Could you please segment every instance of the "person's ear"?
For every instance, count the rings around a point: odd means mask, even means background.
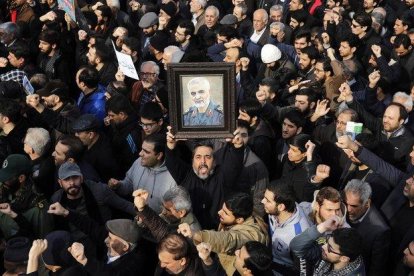
[[[187,263],[187,262],[186,258],[183,257],[182,259],[181,257],[180,264],[183,268]]]
[[[119,115],[122,119],[126,119],[128,116],[125,112],[121,111],[119,114]]]
[[[184,210],[180,210],[178,211],[177,211],[179,218],[182,218],[186,216],[187,212]]]
[[[364,207],[369,208],[371,205],[371,199],[368,199],[366,203],[366,206]]]
[[[354,53],[356,53],[354,52],[358,49],[355,47],[351,47],[351,52]]]
[[[286,206],[282,203],[280,204],[278,204],[277,207],[278,211],[281,212],[285,210],[286,208]]]
[[[236,218],[236,222],[237,224],[241,224],[245,221],[244,218],[243,218],[239,217],[241,218]]]
[[[251,125],[253,125],[257,123],[258,117],[257,116],[253,116],[255,117],[251,118]]]
[[[315,107],[316,103],[315,102],[311,102],[310,105],[310,109],[313,109]]]
[[[304,26],[304,22],[302,22],[298,25],[301,27]]]
[[[343,263],[349,263],[350,259],[349,257],[342,255],[340,257],[340,261]]]
[[[298,134],[302,133],[302,129],[303,131],[302,127],[298,127],[300,128],[297,128],[296,134]]]
[[[61,179],[58,179],[58,183],[61,188],[63,188],[62,181]]]
[[[22,175],[18,176],[18,179],[19,183],[24,183],[26,180],[26,176],[24,174],[20,174]]]
[[[163,159],[164,155],[164,153],[163,152],[159,152],[157,155],[157,160],[160,161]]]

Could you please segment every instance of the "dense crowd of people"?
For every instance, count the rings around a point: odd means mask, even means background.
[[[189,0],[84,0],[72,1],[42,0],[7,0],[0,3],[0,206],[1,274],[6,275],[123,275],[219,275],[330,275],[414,276],[414,1],[368,0]],[[207,68],[209,62],[223,62],[235,67],[234,94],[237,125],[232,138],[179,140],[170,125],[170,111],[180,108],[171,104],[166,71],[175,63],[203,63]],[[230,111],[214,100],[223,96],[210,87],[208,76],[199,75],[190,81],[182,93],[188,93],[191,108],[182,111],[183,125],[210,128],[223,125]],[[115,50],[131,58],[140,80],[129,77],[118,63]],[[63,3],[74,8],[70,14],[63,11]]]

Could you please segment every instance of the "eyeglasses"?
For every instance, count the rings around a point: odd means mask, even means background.
[[[326,241],[328,252],[339,256],[342,256],[342,254],[334,251],[332,247],[329,242],[329,241],[331,237],[329,236]]]
[[[149,123],[145,124],[141,122],[139,122],[139,125],[143,128],[147,128],[145,129],[150,128],[152,128],[156,123],[157,125],[157,122]]]
[[[155,77],[156,75],[156,73],[146,72],[141,72],[138,74],[142,77]]]

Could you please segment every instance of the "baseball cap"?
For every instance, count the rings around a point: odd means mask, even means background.
[[[27,156],[20,154],[10,154],[4,161],[0,170],[0,182],[3,182],[8,180],[14,177],[18,176],[22,174],[26,174],[31,172],[32,166],[31,162]]]
[[[68,177],[75,176],[82,176],[82,173],[78,165],[72,162],[67,161],[61,165],[58,171],[58,175],[59,179],[67,179]]]

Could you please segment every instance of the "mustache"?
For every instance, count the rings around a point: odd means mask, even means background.
[[[199,170],[203,168],[209,169],[207,168],[209,167],[205,164],[201,164],[198,168]]]

